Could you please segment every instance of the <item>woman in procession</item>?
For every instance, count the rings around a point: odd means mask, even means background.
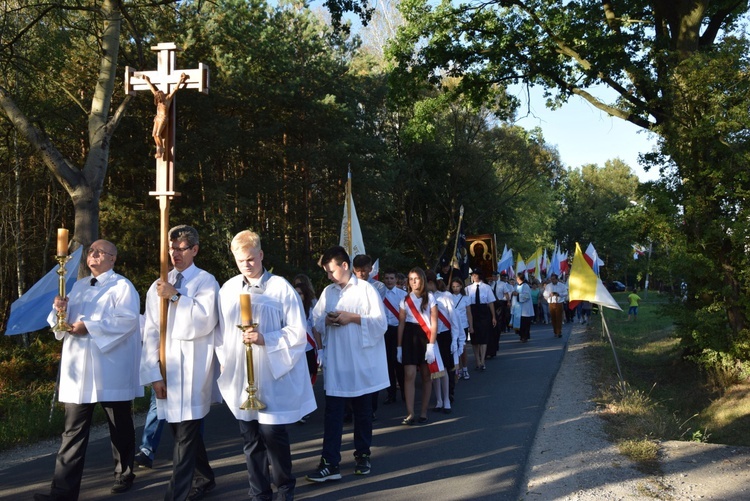
[[[412,425],[416,422],[425,424],[428,420],[427,414],[431,393],[431,377],[428,364],[433,363],[438,355],[435,345],[437,338],[438,308],[434,296],[427,291],[425,271],[418,267],[412,269],[408,275],[408,294],[401,302],[399,306],[399,315],[397,359],[404,367],[404,393],[406,400],[407,415],[401,423],[405,425]],[[422,392],[421,411],[419,417],[415,419],[414,409],[416,372],[419,365],[422,376]]]
[[[433,379],[432,383],[436,398],[436,405],[432,410],[448,414],[452,413],[450,382],[454,367],[454,355],[457,357],[460,326],[453,307],[452,295],[446,291],[445,283],[437,278],[436,274],[431,270],[426,272],[427,290],[435,297],[438,310],[438,328],[437,341],[439,352],[445,368],[445,375]]]

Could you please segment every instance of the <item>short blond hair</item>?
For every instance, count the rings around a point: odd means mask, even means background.
[[[262,250],[260,236],[255,232],[248,230],[244,230],[235,235],[230,244],[230,249],[233,253],[238,250],[245,250],[250,248],[254,248],[258,250]]]

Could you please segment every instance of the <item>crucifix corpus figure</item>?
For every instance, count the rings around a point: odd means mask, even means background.
[[[155,158],[166,160],[165,136],[164,133],[167,128],[169,117],[169,110],[173,99],[176,93],[187,85],[188,76],[185,72],[181,73],[178,85],[167,95],[152,84],[148,75],[141,75],[140,77],[147,82],[154,96],[154,103],[157,108],[152,134],[156,147],[156,151]]]

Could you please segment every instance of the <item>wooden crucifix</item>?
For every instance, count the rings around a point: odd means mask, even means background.
[[[176,103],[176,93],[180,88],[195,89],[207,94],[209,90],[209,71],[206,65],[200,62],[197,69],[179,70],[175,68],[176,54],[180,49],[173,43],[160,43],[150,49],[158,53],[158,65],[155,71],[137,71],[130,67],[126,67],[124,82],[126,95],[135,95],[139,91],[149,91],[153,93],[157,111],[152,132],[157,150],[156,155],[156,190],[148,193],[159,200],[160,214],[160,279],[167,282],[169,269],[169,210],[171,198],[181,195],[174,190]],[[169,303],[167,298],[162,298],[160,304],[160,344],[159,357],[162,376],[166,383],[166,333]]]

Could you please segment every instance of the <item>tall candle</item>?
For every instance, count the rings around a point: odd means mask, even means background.
[[[252,317],[251,298],[250,294],[240,294],[240,303],[242,326],[248,326],[252,324]]]
[[[57,233],[57,256],[64,256],[68,255],[68,245],[69,233],[68,229],[62,228],[58,228]]]

